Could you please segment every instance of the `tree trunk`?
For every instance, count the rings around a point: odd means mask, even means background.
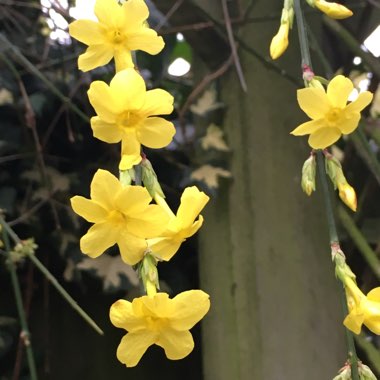
[[[205,220],[200,236],[201,287],[211,295],[212,309],[203,323],[203,347],[205,380],[325,380],[333,378],[345,360],[343,316],[329,250],[326,221],[320,191],[309,198],[302,192],[300,185],[301,166],[308,156],[307,139],[292,137],[289,132],[308,118],[299,111],[296,99],[296,86],[284,77],[266,67],[250,54],[240,48],[239,54],[248,89],[246,94],[242,91],[234,69],[221,79],[222,99],[228,107],[224,128],[231,151],[230,168],[234,179],[228,184],[224,184],[217,196],[212,199],[204,214]],[[239,35],[245,43],[267,58],[272,35],[277,32],[282,4],[276,0],[256,1],[249,15],[256,17],[277,14],[276,20],[249,24],[241,28]],[[301,81],[297,36],[295,27],[291,36],[290,47],[278,64]],[[221,3],[217,0],[209,0],[206,4],[214,6]]]

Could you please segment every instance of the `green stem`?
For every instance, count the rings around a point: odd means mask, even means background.
[[[325,169],[324,155],[321,150],[317,150],[317,161],[319,176],[319,181],[320,179],[323,194],[327,218],[330,241],[330,245],[339,244],[339,240],[335,220],[327,177]],[[354,337],[351,331],[345,328],[345,332],[348,349],[348,354],[351,366],[352,376],[352,380],[359,380],[358,367],[358,359],[355,347]],[[349,311],[348,311],[346,295],[343,286],[339,285],[340,295],[344,316],[348,315]]]
[[[335,220],[328,184],[327,177],[325,170],[324,156],[322,151],[318,150],[316,154],[317,156],[317,162],[320,180],[325,203],[326,213],[330,240],[330,244],[333,245],[339,244],[339,242]],[[300,47],[302,59],[302,68],[303,70],[305,65],[312,69],[309,44],[307,36],[307,33],[301,6],[300,0],[294,0],[294,7],[297,23]],[[351,364],[352,380],[359,380],[358,367],[358,358],[356,353],[355,344],[352,332],[347,329],[345,329],[348,352],[349,359]],[[348,314],[346,295],[344,290],[340,283],[340,290],[342,305],[343,305],[344,315]]]
[[[89,122],[89,117],[79,109],[76,105],[72,103],[70,99],[67,97],[42,74],[41,71],[36,68],[9,40],[0,32],[0,44],[2,47],[10,50],[22,65],[37,77],[45,84],[47,88],[72,110],[75,113],[86,122]]]
[[[78,314],[97,332],[101,335],[104,335],[104,333],[101,329],[95,322],[76,302],[68,293],[59,283],[56,279],[49,271],[39,260],[34,254],[28,254],[29,258],[33,263],[42,273],[47,279],[56,289],[61,295]],[[22,241],[1,216],[0,217],[0,223],[3,228],[16,244],[22,244]]]
[[[26,350],[28,366],[29,367],[30,375],[31,380],[36,380],[38,379],[36,367],[35,363],[30,335],[27,320],[24,309],[21,291],[17,276],[16,267],[12,260],[10,252],[11,251],[8,233],[7,229],[3,229],[3,237],[5,248],[7,252],[7,264],[11,277],[12,286],[14,291],[15,299],[21,327],[22,330],[20,336],[24,344]]]
[[[324,197],[328,226],[330,240],[330,244],[339,244],[339,240],[335,220],[332,203],[325,170],[325,165],[323,152],[319,150],[316,155],[317,155],[317,161],[319,176]]]
[[[294,7],[297,25],[298,34],[301,53],[302,61],[302,66],[305,65],[309,66],[312,70],[312,64],[310,55],[310,51],[309,42],[307,36],[307,31],[304,20],[302,9],[299,0],[294,0]]]

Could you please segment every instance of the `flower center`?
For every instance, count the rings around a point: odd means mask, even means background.
[[[329,125],[335,125],[340,119],[342,114],[342,110],[339,108],[332,108],[327,114],[325,118],[327,121]]]
[[[119,115],[119,125],[126,128],[132,128],[137,126],[137,124],[139,124],[141,117],[140,119],[139,115],[134,113],[130,111],[126,111]]]
[[[152,331],[159,331],[165,328],[168,324],[168,319],[166,318],[161,318],[153,316],[147,316],[145,317],[148,327],[148,329]]]
[[[116,29],[108,32],[108,37],[112,44],[116,45],[120,45],[124,43],[125,41],[125,37],[123,33],[118,29]]]
[[[112,211],[108,213],[108,220],[112,223],[117,225],[125,223],[126,219],[124,215],[119,211],[115,210]]]

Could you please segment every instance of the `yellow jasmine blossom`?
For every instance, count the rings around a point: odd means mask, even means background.
[[[169,115],[173,109],[173,97],[167,92],[161,89],[154,89],[147,92],[143,78],[133,69],[127,69],[117,73],[111,81],[109,87],[105,82],[97,81],[92,83],[88,92],[89,99],[98,116],[91,117],[91,126],[95,137],[108,143],[122,142],[122,158],[119,166],[120,170],[127,170],[141,161],[141,144],[151,148],[163,148],[171,142],[176,130],[172,123],[155,115]]]
[[[86,52],[79,56],[78,63],[79,69],[83,71],[88,71],[100,66],[106,65],[114,58],[117,72],[126,68],[134,68],[131,51],[137,50],[141,50],[154,55],[159,53],[164,48],[164,42],[162,37],[157,36],[156,32],[147,26],[146,21],[149,15],[148,8],[143,0],[127,0],[121,5],[115,0],[97,0],[94,9],[98,22],[90,20],[79,20],[75,21],[69,25],[69,32],[71,36],[88,46]]]
[[[289,23],[281,23],[281,24],[277,33],[273,38],[270,45],[270,54],[272,59],[274,60],[279,58],[286,50],[288,46],[288,45]]]
[[[324,0],[315,0],[315,5],[317,8],[328,16],[334,19],[344,19],[349,17],[353,15],[353,12],[349,9],[342,5],[341,4],[328,2]]]
[[[110,317],[112,324],[117,327],[127,330],[128,334],[123,337],[117,351],[117,359],[128,367],[135,367],[145,352],[151,345],[155,344],[163,348],[168,359],[177,360],[186,357],[193,350],[194,342],[190,330],[195,324],[201,320],[208,311],[210,306],[209,295],[200,290],[191,290],[179,294],[171,300],[167,293],[157,293],[152,296],[145,296],[133,299],[132,303],[125,300],[118,300],[111,306]]]
[[[148,240],[148,246],[155,256],[165,261],[170,260],[177,251],[182,243],[189,237],[193,236],[203,224],[203,217],[199,214],[210,198],[205,193],[198,190],[196,186],[192,186],[185,189],[181,198],[180,206],[177,211],[177,215],[175,215],[169,211],[172,215],[165,231],[159,237]],[[156,197],[155,200],[159,202],[159,197]],[[194,220],[199,216],[198,220]]]
[[[145,238],[156,236],[164,229],[169,218],[165,212],[157,205],[150,205],[151,198],[147,190],[140,186],[122,186],[118,179],[107,171],[99,169],[95,174],[91,183],[91,199],[87,199],[81,196],[75,196],[70,200],[73,210],[89,222],[94,224],[80,240],[80,247],[82,252],[93,258],[100,256],[105,250],[116,244],[118,245],[123,261],[130,265],[134,265],[142,259],[147,248]]]
[[[345,326],[356,334],[360,334],[361,328],[363,324],[375,334],[380,335],[380,287],[374,288],[365,296],[357,286],[355,282],[347,276],[344,280],[348,302],[349,313],[343,322]]]
[[[373,95],[367,91],[360,93],[357,99],[347,105],[348,98],[353,89],[353,84],[349,79],[339,74],[331,80],[326,91],[320,88],[308,87],[297,91],[297,97],[300,108],[313,120],[302,124],[290,133],[297,136],[310,134],[308,142],[311,147],[315,149],[323,149],[335,143],[341,136],[352,133],[357,127],[361,116],[360,112],[371,102]]]

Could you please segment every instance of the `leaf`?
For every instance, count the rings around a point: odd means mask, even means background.
[[[221,177],[227,178],[231,178],[231,173],[228,171],[222,168],[209,165],[205,165],[192,172],[191,179],[198,181],[204,182],[209,188],[214,189],[218,188],[218,178]]]
[[[193,113],[200,116],[204,116],[207,113],[213,110],[220,108],[224,106],[224,104],[216,101],[216,91],[212,89],[206,90],[199,99],[196,104],[193,104],[190,108]]]
[[[86,258],[76,265],[76,269],[84,271],[93,271],[95,275],[103,280],[103,288],[105,291],[114,289],[118,289],[122,287],[122,277],[125,276],[131,285],[135,287],[139,285],[139,281],[137,273],[128,265],[122,261],[120,256],[113,256],[103,255],[95,259]]]
[[[219,150],[222,151],[229,151],[229,148],[226,143],[223,139],[224,132],[219,127],[214,124],[210,124],[207,129],[207,132],[205,137],[201,138],[201,145],[204,150],[213,149]]]

